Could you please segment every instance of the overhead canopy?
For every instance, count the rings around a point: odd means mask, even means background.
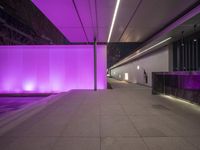
[[[98,41],[104,42],[108,39],[108,34],[112,18],[113,13],[115,6],[115,0],[74,0],[76,1],[70,0],[32,0],[32,1],[47,17],[65,36],[70,42],[92,42],[94,39],[94,37],[96,34]]]
[[[31,0],[47,17],[65,36],[70,42],[93,42],[95,36],[99,42],[107,42],[108,37],[111,25],[116,4],[117,0]],[[199,0],[156,0],[152,1],[146,0],[121,0],[115,22],[110,42],[142,42],[149,37],[159,30],[167,24],[177,16],[186,10],[196,2]]]

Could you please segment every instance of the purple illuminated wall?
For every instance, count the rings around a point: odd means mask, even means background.
[[[0,93],[43,93],[56,92],[67,91],[71,89],[94,89],[94,72],[93,45],[63,46],[57,46],[49,45],[47,46],[0,46]],[[97,47],[97,85],[98,89],[106,89],[106,45],[101,45]]]

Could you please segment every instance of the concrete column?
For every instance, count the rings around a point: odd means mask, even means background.
[[[98,90],[97,89],[97,58],[96,53],[97,45],[96,38],[94,38],[94,91]]]

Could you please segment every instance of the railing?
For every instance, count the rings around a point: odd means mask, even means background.
[[[152,93],[155,94],[162,94],[171,95],[180,98],[188,100],[192,102],[199,103],[200,105],[200,72],[154,72],[152,75]]]

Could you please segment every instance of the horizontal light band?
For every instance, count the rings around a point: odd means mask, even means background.
[[[170,40],[171,38],[172,40],[172,37],[168,37],[170,38],[165,39],[158,43],[146,49],[141,52],[137,53],[136,51],[136,54],[135,54],[131,57],[128,58],[128,57],[123,60],[112,67],[111,68],[117,67],[117,66],[127,62],[132,59],[139,56],[140,55],[158,46]]]

